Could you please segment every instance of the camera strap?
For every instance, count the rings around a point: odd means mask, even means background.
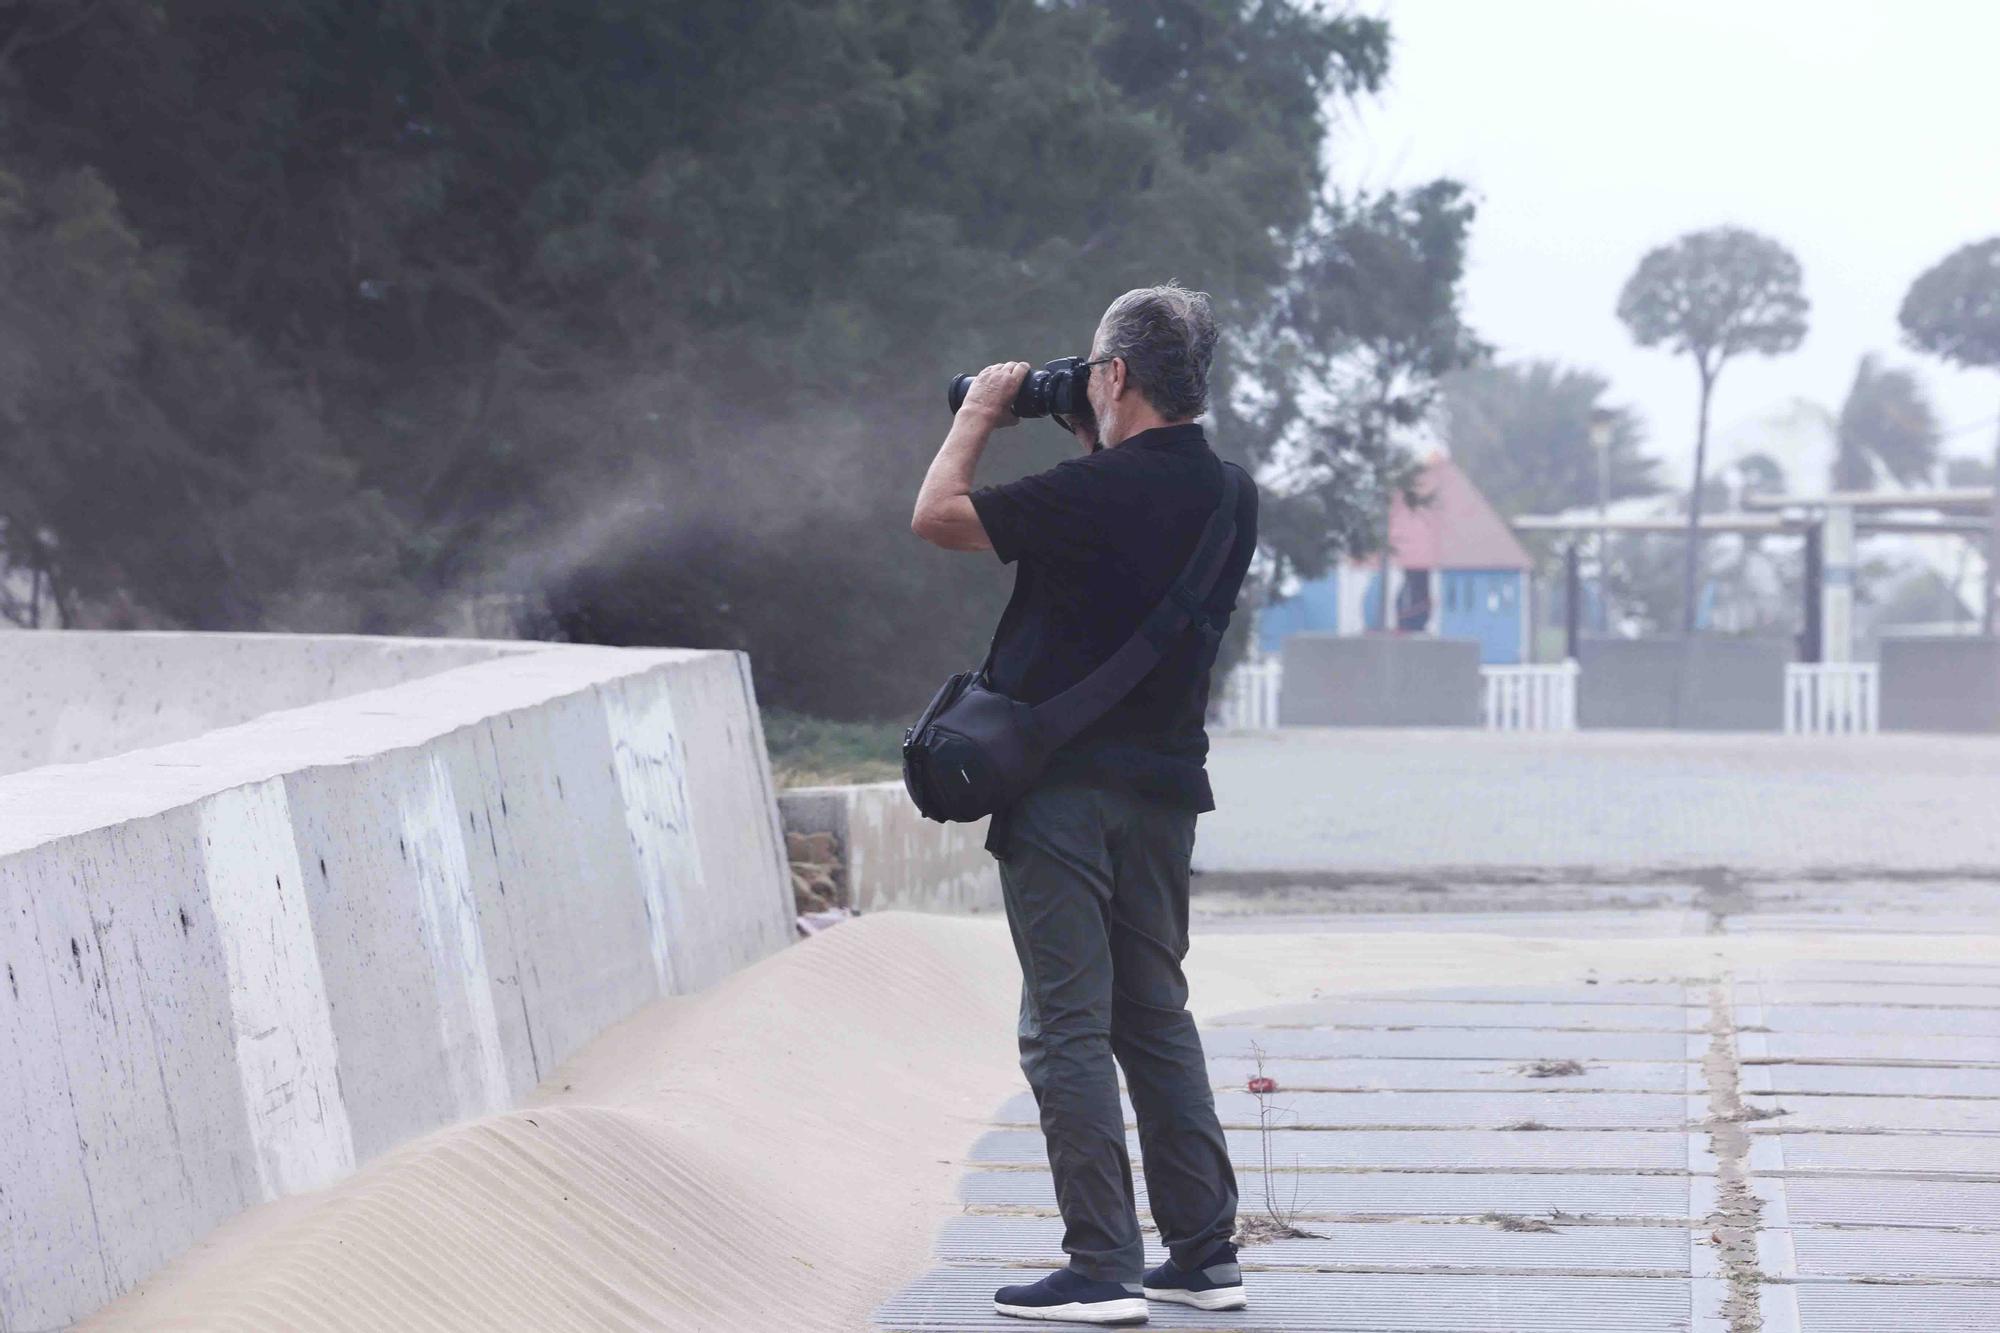
[[[1208,519],[1188,561],[1168,591],[1143,620],[1138,630],[1108,659],[1075,684],[1032,709],[1037,728],[1050,748],[1064,743],[1117,704],[1155,667],[1160,659],[1192,625],[1212,644],[1222,636],[1204,608],[1235,545],[1237,512],[1242,472],[1236,465],[1220,461],[1223,482],[1221,499]]]

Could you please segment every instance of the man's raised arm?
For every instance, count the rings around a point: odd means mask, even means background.
[[[1026,361],[989,365],[976,376],[954,418],[953,423],[920,488],[910,528],[918,537],[947,550],[980,551],[993,547],[969,498],[978,461],[993,430],[1018,425],[1011,405],[1030,368]]]

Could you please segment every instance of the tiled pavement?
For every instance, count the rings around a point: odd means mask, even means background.
[[[1204,1027],[1218,1101],[1238,1167],[1244,1217],[1277,1200],[1311,1236],[1243,1248],[1250,1309],[1219,1314],[1160,1307],[1151,1327],[1310,1333],[1667,1333],[1992,1333],[2000,1328],[2000,958],[1989,965],[1801,961],[1676,979],[1604,977],[1602,984],[1343,995],[1229,1016]],[[1061,1233],[1032,1106],[1024,1093],[1000,1107],[969,1155],[962,1211],[939,1233],[936,1268],[879,1307],[881,1330],[1022,1329],[990,1312],[992,1289],[1062,1263]],[[1260,1052],[1282,1091],[1260,1100],[1242,1090]],[[1269,1110],[1271,1175],[1266,1182],[1259,1110]]]

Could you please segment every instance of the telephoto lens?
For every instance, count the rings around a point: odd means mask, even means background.
[[[1013,404],[1014,416],[1021,418],[1043,417],[1049,414],[1047,384],[1052,372],[1045,370],[1031,370],[1021,384]],[[948,397],[950,409],[954,415],[962,405],[975,378],[973,374],[962,374],[952,379]]]
[[[972,374],[960,374],[951,380],[948,392],[948,404],[950,412],[955,415],[962,405],[972,383],[976,377]]]
[[[1089,371],[1079,357],[1064,357],[1051,361],[1043,368],[1030,371],[1021,384],[1013,404],[1014,416],[1025,419],[1051,416],[1086,416],[1089,411],[1085,394]],[[948,406],[954,414],[960,409],[975,378],[974,374],[960,374],[951,380],[948,392]]]

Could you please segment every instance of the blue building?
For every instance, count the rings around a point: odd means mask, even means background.
[[[1444,454],[1428,458],[1416,491],[1424,500],[1413,509],[1398,498],[1391,511],[1389,561],[1390,631],[1477,640],[1483,664],[1517,664],[1527,660],[1529,555],[1488,501]],[[1367,633],[1382,625],[1383,567],[1380,556],[1339,566],[1325,577],[1302,584],[1289,598],[1260,612],[1258,627],[1259,646],[1267,655],[1279,652],[1285,638],[1298,632]]]

